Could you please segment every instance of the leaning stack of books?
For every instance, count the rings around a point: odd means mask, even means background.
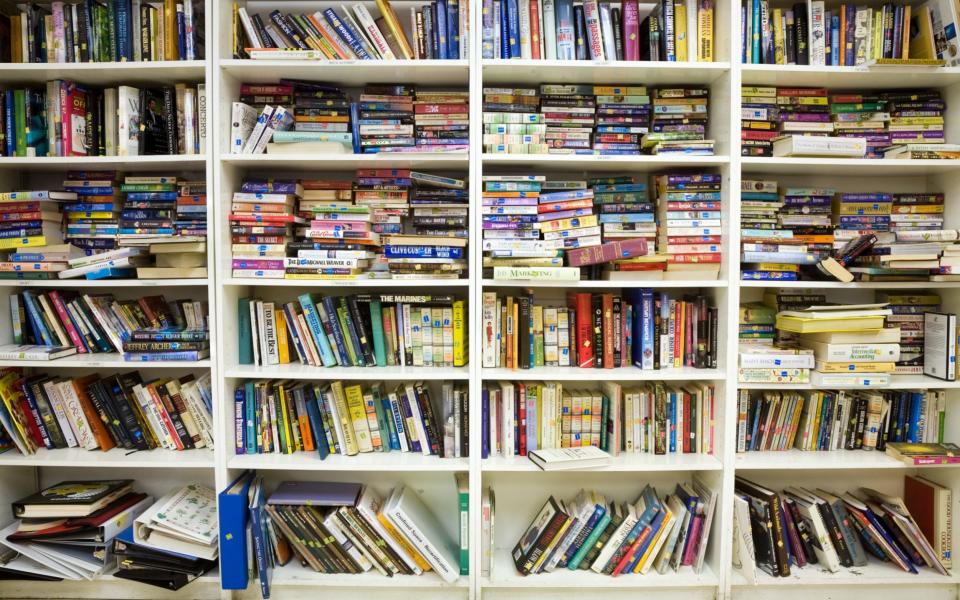
[[[162,296],[152,296],[133,301],[120,301],[118,308],[112,309],[114,313],[121,311],[129,313],[134,317],[129,323],[125,323],[118,340],[125,361],[138,362],[173,361],[198,361],[210,357],[209,328],[206,302],[182,300],[169,302]]]
[[[886,455],[901,461],[910,466],[925,466],[948,465],[960,463],[960,448],[954,443],[933,442],[921,443],[899,442],[892,442],[886,445]],[[935,486],[949,493],[947,489],[934,484],[930,487]]]
[[[332,454],[347,456],[375,452],[409,452],[446,458],[468,457],[467,436],[469,421],[467,390],[463,385],[447,381],[441,385],[439,398],[424,382],[404,382],[396,385],[380,383],[362,385],[334,381],[327,384],[264,380],[240,384],[235,390],[236,450],[237,454],[289,454],[301,451],[318,453],[321,460]],[[273,412],[271,403],[282,407]],[[268,418],[274,412],[278,416]]]
[[[484,293],[482,306],[483,366],[488,367],[530,369],[545,366],[569,366],[610,369],[632,365],[647,370],[678,368],[715,368],[717,361],[717,310],[704,295],[679,299],[648,289],[634,288],[625,296],[609,293],[570,293],[565,306],[537,304],[531,294],[499,296],[494,292]],[[674,326],[683,322],[690,324],[686,329]]]
[[[800,346],[814,350],[816,360],[815,384],[828,386],[837,385],[876,386],[889,384],[891,374],[900,355],[900,330],[896,327],[886,327],[886,319],[894,313],[887,305],[882,304],[813,306],[803,310],[780,311],[777,315],[776,326],[778,330],[797,334]]]
[[[493,176],[483,176],[482,214],[484,269],[490,268],[494,278],[504,278],[512,272],[533,276],[535,268],[542,278],[557,269],[556,274],[563,275],[562,240],[544,241],[539,226],[538,209],[541,192],[546,184],[546,177],[541,175],[519,175]]]
[[[565,386],[560,382],[519,382],[501,381],[485,384],[482,398],[483,432],[490,432],[483,437],[482,456],[526,456],[535,450],[594,446],[616,457],[622,454],[712,454],[714,440],[713,423],[715,392],[713,384],[667,385],[659,382],[630,388],[606,381],[600,391]]]
[[[741,155],[746,156],[773,156],[773,139],[777,137],[779,123],[777,109],[777,93],[775,87],[742,86],[741,91]]]
[[[232,233],[232,272],[234,277],[284,278],[286,270],[287,244],[293,240],[293,226],[306,221],[298,215],[299,194],[304,190],[298,182],[286,180],[281,181],[251,180],[243,183],[240,191],[234,193],[229,219]]]
[[[364,294],[335,297],[330,295],[315,299],[308,293],[281,306],[255,298],[239,298],[239,364],[272,365],[299,362],[304,365],[369,367],[374,366],[465,366],[466,362],[465,302],[448,295],[426,295]]]
[[[709,92],[707,88],[692,87],[688,88],[654,88],[653,113],[649,132],[642,139],[642,149],[651,154],[671,154],[714,155],[714,141],[706,138],[708,119],[708,100]]]
[[[539,112],[540,100],[538,88],[484,88],[483,113],[484,134],[483,143],[485,153],[536,154],[547,153],[545,117]]]
[[[602,277],[609,278],[612,273],[619,272],[627,273],[632,269],[650,269],[660,274],[665,266],[665,261],[641,262],[656,257],[656,244],[657,230],[655,205],[650,200],[648,183],[635,176],[627,175],[594,178],[587,181],[587,185],[592,189],[595,208],[599,213],[603,245],[618,241],[623,246],[635,246],[637,240],[643,240],[646,244],[646,253],[639,255],[635,250],[628,258],[623,252],[619,253],[618,259],[604,264]],[[690,201],[689,207],[710,204]]]
[[[467,152],[469,144],[469,92],[457,90],[432,90],[418,89],[415,94],[414,107],[414,128],[415,140],[418,151],[427,152]]]
[[[135,268],[149,264],[148,249],[140,247],[124,247],[69,259],[68,264],[69,268],[59,271],[58,276],[62,279],[84,277],[88,280],[122,278],[134,278],[136,273]]]
[[[143,379],[137,371],[103,377],[98,374],[76,377],[58,378],[42,375],[27,377],[7,371],[0,379],[0,397],[17,412],[21,411],[17,399],[24,399],[37,410],[41,418],[33,421],[37,426],[20,428],[17,422],[6,422],[4,429],[20,451],[28,455],[38,448],[54,449],[73,448],[107,451],[116,447],[128,450],[213,448],[210,378],[208,373],[197,379],[190,375],[177,379],[171,378]]]
[[[707,173],[676,173],[655,176],[659,220],[658,243],[658,252],[668,256],[667,274],[690,279],[716,279],[720,271],[721,254],[719,250],[722,239],[720,203],[722,180],[721,174]]]
[[[677,484],[673,494],[661,497],[652,486],[646,485],[635,503],[619,504],[594,491],[582,490],[574,497],[561,502],[551,496],[535,516],[512,552],[516,569],[523,575],[553,572],[558,569],[589,570],[602,575],[646,574],[652,569],[658,573],[691,569],[693,573],[701,573],[709,540],[710,528],[717,503],[718,493],[706,485],[698,475],[694,475],[691,484],[685,482]]]
[[[924,333],[924,312],[941,312],[941,298],[935,294],[898,294],[880,291],[877,295],[877,301],[887,303],[892,313],[887,319],[887,327],[899,330],[900,353],[894,370],[896,374],[918,375],[923,373]]]

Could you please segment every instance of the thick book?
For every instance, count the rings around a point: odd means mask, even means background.
[[[957,339],[957,315],[950,313],[924,312],[923,361],[924,375],[947,381],[956,381]]]
[[[355,506],[362,489],[361,484],[338,482],[294,481],[286,481],[281,483],[268,499],[268,504],[273,505],[345,506]]]
[[[23,518],[86,517],[103,508],[131,491],[133,480],[125,479],[123,480],[77,481],[65,481],[12,503],[14,517]]]

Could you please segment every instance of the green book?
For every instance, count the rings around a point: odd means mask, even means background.
[[[374,349],[374,355],[377,366],[386,366],[387,364],[385,341],[382,318],[382,308],[380,300],[371,300],[370,305],[370,313],[372,333]]]
[[[458,491],[460,523],[459,556],[460,574],[465,576],[469,574],[469,478],[468,474],[464,472],[457,472],[455,476]]]
[[[610,399],[605,395],[602,397],[601,412],[600,446],[602,450],[609,452],[609,437],[607,427],[607,423],[609,416]]]
[[[600,520],[592,530],[581,546],[567,565],[568,570],[577,570],[580,564],[596,543],[612,519],[610,507],[608,506]]]
[[[15,156],[22,157],[26,157],[26,94],[24,89],[15,90],[13,92],[14,97],[13,101],[14,109],[14,128]]]
[[[350,330],[348,323],[347,309],[344,307],[339,307],[336,309],[338,321],[340,325],[351,366],[358,366],[359,364],[357,357],[356,349],[354,348],[350,334]]]
[[[239,298],[238,303],[239,350],[238,353],[238,363],[248,365],[253,363],[253,345],[251,331],[250,310],[249,308],[250,302],[249,298]]]

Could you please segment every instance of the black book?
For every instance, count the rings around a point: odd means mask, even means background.
[[[18,518],[83,517],[87,516],[103,508],[130,491],[133,479],[112,480],[65,481],[30,495],[12,503],[13,515]]]
[[[784,529],[784,524],[780,517],[781,511],[781,500],[778,494],[740,477],[736,477],[736,491],[750,496],[751,512],[751,520],[753,521],[753,509],[755,502],[759,513],[764,519],[762,528],[771,530],[772,549],[778,575],[786,577],[790,575],[790,567],[787,549],[786,531]],[[758,566],[760,562],[758,553]],[[762,507],[763,511],[758,510]]]
[[[150,449],[146,437],[146,433],[138,417],[138,412],[125,393],[123,382],[118,374],[101,381],[104,390],[119,417],[121,425],[129,436],[134,448],[142,450]]]
[[[356,296],[348,296],[347,301],[348,309],[354,324],[360,342],[360,346],[359,350],[363,353],[364,359],[367,365],[375,365],[375,361],[371,335],[370,330],[367,326],[362,311],[369,315],[369,303],[364,311],[360,310]]]
[[[438,419],[428,391],[423,385],[422,382],[418,382],[415,386],[416,399],[420,408],[425,427],[428,433],[430,448],[432,453],[438,456],[443,456],[444,449],[442,424]]]
[[[613,318],[614,332],[619,332],[623,331],[622,297],[614,295],[612,299],[613,303]],[[624,349],[621,346],[623,336],[615,334],[613,338],[614,367],[619,368],[623,366],[623,353]],[[659,332],[657,326],[657,321],[655,317],[654,347],[658,346],[655,340],[659,340]]]
[[[642,20],[639,27],[639,59],[642,61],[652,60],[650,51],[651,45],[651,19],[655,20],[655,16],[651,15]]]
[[[616,60],[620,61],[624,60],[624,50],[621,17],[621,9],[616,7],[611,8],[611,18],[614,35],[616,54]]]
[[[518,321],[515,325],[515,333],[517,337],[518,356],[516,358],[519,369],[527,369],[531,368],[530,355],[531,339],[530,341],[531,311],[532,298],[527,295],[519,297]]]
[[[87,393],[91,400],[100,417],[105,423],[115,444],[122,446],[126,449],[133,450],[135,446],[131,438],[122,425],[121,417],[110,401],[109,396],[101,381],[93,381],[87,387]]]
[[[579,4],[574,6],[575,45],[575,60],[588,60],[589,58],[586,43],[586,29],[584,13],[582,5]]]
[[[796,35],[795,16],[793,24],[788,23],[784,33],[784,58],[786,64],[796,64]]]
[[[809,65],[809,47],[808,43],[809,29],[807,9],[806,4],[793,4],[795,27],[796,64],[801,65]]]
[[[169,149],[167,137],[167,125],[168,115],[164,109],[164,91],[153,88],[140,88],[140,106],[141,114],[140,118],[139,155],[162,155],[169,154]]]
[[[653,353],[654,369],[658,371],[661,367],[661,360],[666,358],[661,356],[661,345],[659,342],[662,331],[667,325],[661,321],[662,300],[660,294],[654,295],[654,336]],[[627,358],[631,356],[632,348],[629,353],[625,348]],[[629,358],[624,361],[625,366],[629,365]]]
[[[771,525],[771,518],[767,504],[761,498],[757,498],[747,493],[741,492],[738,487],[738,492],[747,502],[749,507],[752,537],[754,542],[754,553],[757,566],[773,577],[777,577],[779,574],[774,553],[774,543]]]
[[[166,154],[177,154],[179,146],[179,135],[177,121],[177,117],[176,94],[174,86],[164,86],[163,91],[163,109],[166,116],[165,125],[166,147],[167,149]]]
[[[593,294],[591,295],[593,344],[593,368],[603,368],[604,364],[603,316],[603,300],[601,294]]]

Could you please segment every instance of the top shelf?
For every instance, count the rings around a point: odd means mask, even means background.
[[[360,86],[370,83],[395,83],[450,86],[458,84],[466,86],[469,80],[469,60],[402,60],[380,61],[352,60],[337,61],[317,60],[266,60],[226,59],[219,62],[223,72],[232,76],[243,82],[260,82],[275,81],[280,77],[294,79],[320,79],[350,86]]]
[[[730,64],[726,62],[694,62],[608,61],[570,61],[548,60],[487,59],[482,61],[483,84],[513,84],[532,85],[542,83],[576,83],[661,85],[701,83],[714,83],[729,72]]]
[[[741,66],[741,80],[743,86],[782,86],[795,87],[814,86],[841,89],[873,89],[923,87],[940,88],[960,83],[960,68],[954,67],[927,68],[909,67],[879,67],[871,69],[860,67],[831,67],[800,65],[770,65],[746,64]]]
[[[200,60],[192,61],[120,62],[104,63],[100,62],[82,63],[0,63],[0,81],[7,83],[42,83],[56,79],[64,79],[94,85],[106,85],[146,83],[172,83],[202,81],[205,75],[205,61]]]

